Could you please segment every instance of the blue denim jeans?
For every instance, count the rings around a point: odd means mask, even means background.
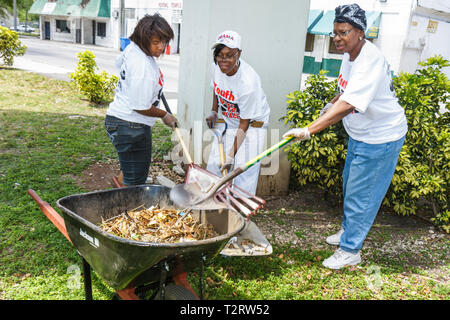
[[[404,142],[405,136],[397,141],[381,144],[368,144],[354,140],[349,138],[347,154],[343,174],[343,186],[344,212],[342,224],[344,231],[340,239],[340,248],[345,251],[353,253],[357,253],[362,247],[364,241],[375,219],[382,202],[391,182],[397,163],[399,154]]]
[[[145,184],[149,171],[151,161],[152,141],[151,127],[147,125],[127,121],[111,116],[107,115],[105,119],[105,128],[109,138],[113,144],[118,154],[121,170],[123,174],[123,184],[128,186]]]

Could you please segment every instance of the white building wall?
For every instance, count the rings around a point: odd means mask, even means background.
[[[93,32],[92,20],[90,19],[83,18],[82,21],[82,44],[93,44],[92,32]]]
[[[106,23],[106,35],[107,36],[103,37],[98,36],[98,32],[95,33],[95,44],[100,46],[109,47],[113,47],[113,36],[112,29],[113,31],[111,19],[104,19],[96,18],[96,23],[100,22],[101,23]]]
[[[445,59],[450,60],[450,6],[446,15],[441,13],[437,14],[433,13],[433,10],[428,10],[422,7],[414,7],[415,11],[411,16],[401,58],[401,70],[406,72],[413,73],[417,68],[417,62],[421,61],[438,54],[442,55]],[[442,69],[450,79],[450,67]],[[432,1],[428,1],[430,8],[434,7]],[[440,1],[436,1],[438,6]]]

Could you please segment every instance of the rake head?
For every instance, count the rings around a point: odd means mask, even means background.
[[[245,216],[249,219],[251,215],[256,215],[258,210],[264,208],[266,203],[264,199],[258,197],[229,182],[228,182],[214,194],[212,198],[217,206],[226,207]],[[195,164],[190,164],[185,177],[185,185],[194,184],[202,193],[206,194],[220,178],[211,172]]]
[[[244,215],[249,219],[251,215],[256,215],[258,210],[264,208],[266,204],[265,200],[250,193],[235,185],[228,183],[214,194],[214,200],[218,203],[225,205],[229,208]]]

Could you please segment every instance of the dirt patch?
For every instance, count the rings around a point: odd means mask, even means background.
[[[77,176],[70,177],[81,187],[87,191],[94,191],[99,190],[110,189],[115,187],[113,183],[113,177],[118,177],[120,170],[118,164],[114,163],[95,163],[83,171],[81,177]]]
[[[81,187],[87,191],[92,191],[110,189],[116,187],[113,181],[113,177],[118,177],[120,172],[120,167],[118,161],[112,161],[109,163],[94,163],[84,170],[81,177],[70,177]],[[172,170],[173,165],[171,161],[161,160],[155,159],[151,165],[148,179],[149,183],[157,183],[157,177],[162,175],[176,183],[182,183],[184,178]]]
[[[403,217],[382,209],[378,214],[372,227],[363,245],[362,254],[363,262],[373,264],[390,267],[395,266],[401,266],[407,269],[419,267],[427,269],[436,274],[443,281],[450,281],[449,275],[442,277],[443,270],[447,270],[450,259],[449,245],[450,241],[450,236],[423,219],[414,216],[408,217]],[[342,220],[342,206],[331,206],[326,203],[320,191],[303,191],[290,192],[289,196],[268,198],[266,208],[252,219],[258,226],[272,245],[278,245],[298,248],[302,250],[323,251],[328,257],[337,247],[326,244],[325,239],[339,230]]]

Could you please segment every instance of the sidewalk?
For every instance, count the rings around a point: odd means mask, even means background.
[[[73,70],[71,70],[46,64],[33,61],[24,57],[15,57],[13,67],[22,70],[37,73],[42,75],[46,77],[64,81],[70,81],[69,74],[73,72]],[[173,114],[177,114],[177,106],[178,98],[177,100],[178,92],[166,92],[166,99]]]
[[[48,63],[39,60],[36,55],[29,55],[25,54],[24,56],[15,57],[13,67],[22,70],[37,73],[50,78],[65,81],[70,81],[69,75],[75,70],[50,64],[51,58]],[[157,61],[166,77],[166,83],[164,92],[168,103],[173,113],[176,114],[177,110],[178,84],[178,74],[179,54],[165,55]],[[69,51],[83,51],[87,50],[104,54],[111,57],[111,61],[114,61],[117,56],[122,52],[118,49],[93,45],[84,45],[73,43],[51,40],[53,41],[45,41],[45,46],[56,52],[65,48]],[[44,40],[24,36],[23,38],[31,48],[35,39],[41,46]]]
[[[47,77],[65,81],[69,81],[68,75],[74,71],[71,70],[47,64],[36,62],[24,57],[15,57],[13,67],[22,70],[36,73],[41,74]]]

